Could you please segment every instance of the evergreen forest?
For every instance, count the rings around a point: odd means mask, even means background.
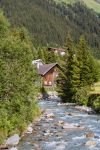
[[[100,49],[100,21],[99,14],[95,13],[93,10],[89,9],[86,5],[79,2],[72,5],[60,4],[56,4],[54,1],[50,0],[1,0],[0,3],[0,7],[4,12],[13,27],[18,27],[23,26],[27,28],[30,33],[33,42],[34,42],[35,46],[42,45],[49,45],[53,46],[58,45],[63,45],[65,44],[66,34],[69,32],[71,32],[75,43],[78,42],[80,36],[83,34],[91,47],[92,47],[94,55],[98,57],[100,57],[99,53]]]

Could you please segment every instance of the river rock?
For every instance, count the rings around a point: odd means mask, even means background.
[[[61,106],[76,106],[76,103],[59,103],[56,105]]]
[[[76,129],[77,127],[71,124],[67,123],[66,122],[62,128],[65,129]]]
[[[90,132],[86,134],[86,138],[94,138],[95,134],[92,132]]]
[[[64,125],[64,121],[58,121],[57,125],[60,126]]]
[[[98,144],[94,141],[89,141],[87,142],[86,142],[85,146],[92,147],[94,147]]]
[[[88,113],[93,112],[92,108],[91,108],[84,106],[75,106],[75,108],[81,111],[86,112]]]
[[[42,132],[44,132],[45,133],[42,135],[46,136],[50,136],[54,134],[49,131],[51,130],[46,130]]]
[[[65,112],[65,115],[72,116],[77,116],[77,115],[71,112]]]
[[[27,133],[31,134],[33,130],[32,125],[33,124],[30,124],[27,129]]]
[[[54,118],[55,117],[53,113],[49,113],[51,114],[47,114],[47,118],[49,119],[50,118]]]
[[[17,134],[14,135],[10,137],[6,140],[6,145],[13,146],[18,144],[20,139],[19,135]]]
[[[8,150],[19,150],[15,147],[11,148]]]
[[[31,134],[33,130],[33,128],[32,127],[28,127],[27,129],[27,133],[30,133]]]
[[[83,130],[85,128],[79,125],[76,125],[67,123],[66,122],[62,128],[64,129],[73,130]]]

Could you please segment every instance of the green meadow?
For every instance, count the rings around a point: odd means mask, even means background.
[[[92,0],[83,0],[86,5],[90,8],[95,10],[96,12],[100,13],[100,3],[96,2],[98,1]],[[72,4],[80,0],[55,0],[55,1],[60,3],[63,2],[68,4]]]

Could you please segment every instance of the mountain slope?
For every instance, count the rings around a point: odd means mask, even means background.
[[[97,12],[100,13],[100,0],[55,0],[55,1],[60,3],[63,2],[68,4],[72,4],[76,2],[81,1],[82,2],[83,1],[89,8],[93,9]]]
[[[64,45],[66,37],[66,35],[69,31],[72,33],[73,39],[76,43],[77,42],[80,36],[84,34],[87,40],[93,49],[97,49],[98,53],[100,49],[100,20],[97,15],[97,14],[92,11],[88,9],[83,5],[79,3],[72,5],[73,6],[69,5],[68,6],[56,4],[52,1],[44,0],[1,0],[0,2],[0,6],[4,11],[7,17],[10,21],[12,26],[14,27],[18,27],[22,26],[26,27],[29,31],[31,35],[34,45],[38,46],[39,45],[46,45],[48,44],[52,46],[56,44],[60,45]]]

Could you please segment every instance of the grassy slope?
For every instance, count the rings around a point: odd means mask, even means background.
[[[98,64],[99,74],[99,82],[95,83],[93,88],[91,92],[89,93],[96,94],[100,94],[100,66],[99,68],[100,64],[100,60],[97,60]]]
[[[100,60],[98,60],[98,64],[99,72],[99,82],[100,80]]]
[[[94,0],[83,0],[86,5],[90,8],[94,9],[96,12],[100,13],[100,3],[99,3]],[[71,3],[77,2],[79,0],[55,0],[56,2],[60,2]]]

